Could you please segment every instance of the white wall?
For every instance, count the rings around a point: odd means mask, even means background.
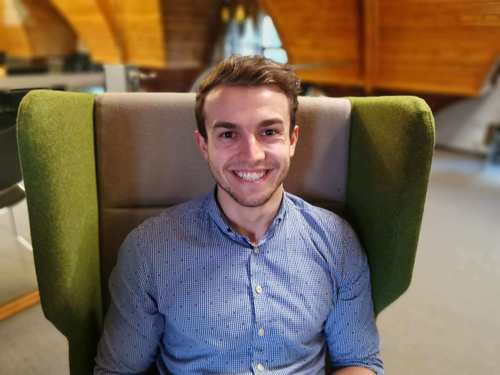
[[[467,99],[455,103],[435,113],[436,125],[436,132],[437,144],[467,151],[484,154],[488,153],[488,147],[484,144],[487,128],[493,123],[500,124],[500,81],[487,92],[479,97]]]

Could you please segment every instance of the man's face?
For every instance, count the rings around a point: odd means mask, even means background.
[[[290,136],[290,124],[289,103],[286,95],[276,87],[270,85],[253,87],[221,85],[209,93],[205,100],[204,110],[207,141],[196,131],[196,140],[204,157],[208,161],[211,172],[219,187],[219,198],[228,199],[243,207],[260,207],[272,199],[281,199],[282,183],[288,172],[291,158],[294,153],[299,131],[297,126]]]

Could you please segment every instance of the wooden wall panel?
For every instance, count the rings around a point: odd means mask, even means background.
[[[378,0],[364,0],[362,10],[361,8],[363,23],[363,33],[360,38],[360,43],[362,46],[362,58],[364,70],[364,88],[367,93],[371,93],[375,88],[377,82],[378,76],[379,57],[381,53],[379,43],[380,37],[379,33],[380,29],[380,17],[379,13]]]
[[[6,52],[11,56],[21,58],[42,58],[56,56],[62,56],[76,50],[76,35],[70,27],[51,4],[48,0],[24,0],[20,1],[6,0],[0,0],[0,49]]]
[[[475,95],[479,93],[486,77],[496,58],[500,56],[500,1],[472,0],[407,0],[395,2],[390,0],[378,0],[380,20],[380,50],[377,83],[379,87],[397,89],[468,95]]]
[[[5,52],[7,46],[6,39],[7,32],[5,22],[5,17],[6,17],[4,13],[5,11],[5,7],[4,0],[0,0],[0,52]]]
[[[26,31],[32,51],[34,57],[42,57],[61,56],[75,52],[77,44],[77,38],[76,34],[71,27],[52,5],[49,0],[21,0],[27,12],[23,25]]]
[[[124,61],[128,64],[149,67],[164,67],[166,64],[166,50],[163,26],[163,21],[161,5],[161,0],[100,0],[101,7],[119,43],[123,50],[123,55]]]
[[[11,56],[21,58],[43,58],[55,56],[62,56],[74,52],[76,48],[76,36],[70,27],[50,3],[49,0],[23,0],[19,1],[7,0],[0,0],[0,49],[6,52]]]
[[[367,92],[377,89],[428,92],[459,95],[476,95],[480,92],[486,78],[495,61],[500,57],[500,0],[344,0],[314,0],[292,4],[285,0],[260,0],[261,4],[273,19],[292,64],[309,64],[310,69],[298,71],[304,81],[327,84],[363,86]],[[321,64],[330,64],[330,67],[320,68]]]
[[[103,63],[123,63],[122,48],[102,10],[98,0],[49,0],[59,11],[71,25],[95,61]]]
[[[209,63],[219,25],[219,0],[141,0],[18,0],[24,1],[35,9],[43,4],[50,4],[63,21],[57,24],[38,8],[37,19],[47,22],[47,27],[53,28],[48,32],[38,32],[33,40],[39,49],[45,46],[55,47],[49,43],[58,35],[64,38],[67,42],[76,40],[75,34],[97,63],[123,63],[152,68],[195,68],[204,67]],[[15,54],[21,57],[32,57],[28,38],[24,27],[10,27],[8,31]],[[69,27],[62,31],[62,25]],[[6,26],[1,26],[0,31],[4,30]]]
[[[24,58],[29,59],[35,57],[30,44],[28,36],[26,31],[23,27],[17,26],[8,26],[10,27],[5,27],[0,35],[4,38],[3,48],[2,49],[7,52],[8,55],[20,58]]]
[[[210,61],[210,57],[218,31],[219,19],[219,0],[193,0],[189,1],[181,0],[163,0],[163,15],[166,39],[168,68],[193,68],[206,66]]]
[[[30,58],[34,57],[32,48],[28,36],[27,32],[23,25],[23,14],[20,14],[18,7],[16,7],[14,2],[10,0],[0,0],[0,50],[4,51],[13,56],[23,58]]]
[[[360,42],[360,36],[362,32],[360,11],[358,1],[348,0],[315,0],[296,2],[291,2],[287,0],[261,0],[260,3],[264,10],[272,17],[283,44],[288,54],[290,63],[299,66],[305,65],[309,67],[298,70],[299,76],[306,81],[329,84],[362,85],[364,78],[364,67],[362,59],[362,46]]]

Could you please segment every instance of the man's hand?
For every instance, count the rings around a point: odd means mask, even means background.
[[[375,375],[374,372],[366,368],[362,367],[346,367],[332,373],[332,375]]]

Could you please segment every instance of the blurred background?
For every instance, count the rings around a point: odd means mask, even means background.
[[[496,362],[500,336],[500,0],[313,0],[298,2],[276,0],[0,0],[0,374],[68,374],[67,345],[64,338],[44,318],[40,307],[30,242],[28,217],[16,152],[15,121],[19,102],[30,89],[39,88],[97,93],[145,91],[166,92],[192,92],[210,67],[231,54],[259,54],[294,66],[303,82],[305,96],[417,95],[425,99],[433,110],[436,120],[436,149],[412,285],[406,294],[380,315],[378,323],[382,338],[382,351],[388,374],[498,374]]]

